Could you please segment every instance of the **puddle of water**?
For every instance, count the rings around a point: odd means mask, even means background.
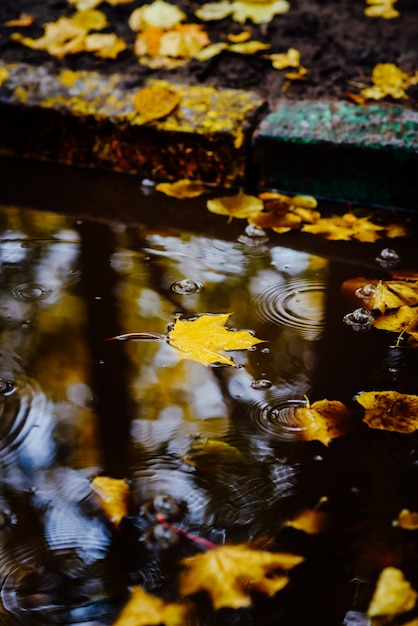
[[[138,221],[94,221],[6,205],[0,207],[0,407],[0,624],[112,624],[126,599],[128,587],[136,582],[168,599],[175,599],[179,558],[195,552],[195,545],[158,531],[151,513],[157,497],[168,495],[183,507],[179,528],[219,544],[269,538],[273,549],[303,555],[307,561],[291,574],[291,584],[273,598],[255,597],[253,608],[213,613],[202,599],[202,624],[367,625],[366,611],[379,571],[388,564],[400,567],[418,585],[416,534],[398,529],[391,523],[403,507],[418,511],[417,487],[418,443],[416,437],[373,431],[359,423],[352,433],[326,447],[317,442],[304,442],[296,410],[308,400],[335,399],[352,405],[355,392],[377,388],[418,394],[417,359],[415,351],[391,347],[386,333],[355,333],[342,319],[350,308],[340,289],[343,280],[360,275],[382,276],[378,244],[341,245],[328,242],[307,251],[297,239],[264,238],[235,224],[223,234],[180,228],[169,221],[144,225]],[[176,318],[230,312],[227,328],[249,330],[265,341],[249,351],[232,351],[237,367],[207,367],[180,356],[165,340],[105,341],[114,335],[136,332],[164,335]],[[99,511],[89,485],[97,473],[128,479],[132,494],[132,510],[117,533]],[[315,507],[321,502],[331,518],[330,529],[319,535],[308,535],[284,525],[301,509]],[[207,439],[228,444],[223,453],[200,444]],[[409,242],[396,247],[402,259],[412,259]]]

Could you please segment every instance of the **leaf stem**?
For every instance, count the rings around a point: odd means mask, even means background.
[[[134,340],[138,341],[159,340],[167,340],[166,335],[157,333],[147,332],[133,332],[114,336],[106,339],[106,341],[115,341],[113,340],[121,341],[125,341]]]

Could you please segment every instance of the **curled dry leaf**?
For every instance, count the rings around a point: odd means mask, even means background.
[[[241,192],[233,196],[226,196],[209,200],[207,203],[207,208],[212,212],[217,214],[229,216],[229,223],[234,218],[239,218],[246,219],[259,214],[263,209],[263,202],[258,198]]]
[[[191,609],[189,605],[185,603],[180,603],[166,602],[158,597],[148,593],[141,586],[134,586],[130,589],[131,595],[127,603],[112,626],[159,626],[163,624],[166,626],[185,626],[192,624],[191,615]]]
[[[310,441],[317,440],[328,446],[331,441],[346,434],[351,430],[352,425],[351,414],[347,407],[342,403],[338,401],[325,399],[315,402],[311,405],[304,407],[296,407],[295,412],[296,418],[303,430],[302,435],[304,439]]]
[[[206,365],[217,363],[234,366],[235,364],[232,358],[223,354],[223,350],[246,350],[263,341],[257,338],[247,331],[233,331],[224,327],[231,313],[212,315],[204,314],[193,320],[183,320],[177,319],[173,328],[168,334],[169,344],[178,350],[181,358],[191,359]]]
[[[418,429],[418,396],[409,394],[404,394],[394,391],[370,391],[361,393],[356,396],[356,401],[365,408],[365,412],[363,420],[370,428],[392,431],[400,433],[409,434]]]
[[[128,514],[129,492],[129,487],[126,481],[105,476],[96,476],[93,480],[91,484],[92,489],[98,498],[98,502],[103,511],[110,521],[117,526],[123,517]]]
[[[400,512],[396,520],[393,521],[394,525],[406,530],[418,530],[418,512],[412,512],[407,509],[400,510]]]
[[[208,191],[205,186],[198,182],[192,181],[188,179],[184,179],[171,183],[160,183],[156,185],[156,190],[168,196],[180,199],[193,198],[201,196]]]
[[[134,106],[135,110],[140,116],[142,122],[145,123],[163,118],[173,112],[180,103],[181,98],[178,92],[171,86],[167,83],[160,82],[154,85],[148,86],[141,89],[137,92],[134,98]]]
[[[404,72],[394,64],[390,63],[380,63],[375,66],[372,73],[372,78],[373,86],[363,89],[360,93],[364,98],[369,99],[379,100],[387,96],[397,99],[404,99],[408,97],[405,91],[407,88],[418,83],[418,72],[410,73]]]
[[[236,609],[251,605],[250,593],[255,590],[271,596],[286,586],[289,578],[283,573],[277,573],[277,570],[288,571],[304,561],[303,557],[291,554],[277,553],[253,549],[245,544],[237,545],[224,545],[189,558],[183,559],[182,564],[187,570],[180,576],[180,589],[182,594],[191,595],[204,591],[210,595],[215,611],[227,606]]]
[[[398,1],[396,0],[366,0],[366,4],[369,5],[364,10],[364,14],[369,17],[381,17],[387,19],[391,19],[399,17],[400,13],[394,8],[394,4]]]
[[[405,578],[401,570],[393,567],[387,567],[380,574],[375,591],[367,611],[367,615],[371,617],[376,617],[380,616],[391,617],[404,613],[412,609],[416,603],[417,594],[410,584]]]

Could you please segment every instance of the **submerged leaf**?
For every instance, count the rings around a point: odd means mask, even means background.
[[[225,355],[220,351],[229,350],[246,350],[263,341],[257,338],[247,331],[231,331],[224,326],[231,314],[227,314],[210,315],[206,314],[192,320],[176,320],[174,327],[168,334],[169,343],[180,352],[181,358],[191,359],[206,365],[217,363],[234,366],[235,364],[231,357]]]
[[[129,491],[129,487],[126,481],[105,476],[96,476],[93,480],[91,484],[92,489],[98,497],[100,506],[110,521],[116,525],[118,525],[123,517],[128,514]]]
[[[401,570],[393,567],[387,567],[380,574],[375,591],[367,611],[367,615],[371,617],[383,616],[388,617],[399,615],[412,609],[416,603],[417,594],[410,584],[405,578]]]
[[[263,209],[263,203],[259,198],[242,193],[236,194],[238,195],[221,197],[214,199],[212,199],[207,202],[207,208],[214,213],[229,216],[229,222],[234,218],[241,218],[245,219],[259,214]]]
[[[186,179],[182,179],[173,183],[160,183],[156,185],[156,189],[167,196],[174,197],[179,199],[192,198],[198,197],[207,192],[205,186],[200,183]]]
[[[286,571],[295,567],[303,561],[303,557],[291,554],[275,553],[252,549],[243,543],[239,545],[224,545],[189,558],[183,559],[182,563],[186,568],[180,579],[180,589],[182,594],[191,595],[205,590],[211,597],[215,611],[227,606],[236,609],[251,605],[250,593],[254,590],[271,596],[286,586],[289,578],[283,573],[277,573],[278,569]]]
[[[141,586],[134,586],[130,589],[131,595],[127,603],[112,626],[159,626],[163,624],[166,626],[186,626],[191,624],[191,610],[189,605],[185,603],[174,603],[166,602],[158,597],[148,593]]]
[[[357,402],[366,409],[363,421],[371,428],[392,431],[408,434],[418,430],[418,395],[403,394],[395,391],[370,391],[361,393],[356,398]]]
[[[346,434],[352,428],[351,414],[345,405],[338,401],[326,400],[326,399],[315,402],[311,405],[304,407],[297,407],[295,410],[296,417],[303,430],[302,436],[308,441],[317,440],[328,446],[331,441]]]
[[[140,114],[141,120],[145,123],[163,118],[173,112],[180,102],[181,98],[179,94],[173,87],[168,84],[159,83],[140,89],[136,94],[134,100],[134,105],[136,112]]]
[[[223,441],[214,440],[205,438],[200,438],[192,442],[187,452],[182,459],[189,465],[205,471],[213,471],[213,468],[221,463],[240,463],[245,459],[239,449]]]

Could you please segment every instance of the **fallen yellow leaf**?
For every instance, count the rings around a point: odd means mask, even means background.
[[[141,121],[145,123],[163,118],[172,113],[179,104],[181,100],[179,93],[172,87],[168,84],[159,83],[141,89],[137,92],[134,98],[134,107],[136,111],[141,117]]]
[[[372,310],[378,310],[383,314],[389,309],[396,309],[404,305],[413,306],[418,304],[418,280],[387,280],[375,282],[370,281],[365,284],[356,290],[356,295],[364,300],[365,305]]]
[[[207,203],[208,210],[217,214],[229,216],[229,223],[234,218],[239,218],[246,219],[250,217],[253,217],[258,214],[263,210],[263,202],[258,198],[241,192],[233,196],[226,196],[209,200]]]
[[[125,50],[127,46],[124,40],[120,38],[114,33],[104,34],[94,33],[92,34],[88,34],[85,39],[85,51],[92,52],[98,57],[103,58],[110,58],[115,59],[119,53]]]
[[[198,182],[192,181],[187,179],[183,179],[172,183],[160,183],[156,185],[156,190],[168,196],[180,199],[191,198],[198,197],[207,192],[205,186]]]
[[[34,16],[25,12],[22,12],[18,18],[10,20],[4,23],[4,26],[9,27],[26,27],[31,26],[34,22]]]
[[[214,466],[218,466],[221,463],[242,463],[244,458],[241,452],[235,447],[225,442],[204,438],[199,438],[192,442],[186,454],[181,458],[189,465],[205,471],[212,471]]]
[[[134,10],[130,16],[128,22],[131,29],[136,32],[144,29],[150,26],[165,29],[173,28],[177,24],[186,18],[186,14],[175,5],[161,0],[156,0],[151,4],[146,4]]]
[[[293,48],[289,48],[286,53],[271,54],[268,58],[272,61],[272,67],[279,70],[291,67],[298,68],[300,65],[300,53],[297,49]]]
[[[333,439],[343,436],[351,429],[352,423],[350,412],[345,405],[338,401],[325,399],[315,402],[311,405],[304,407],[296,407],[295,412],[296,418],[303,430],[302,435],[304,439],[309,441],[316,440],[321,441],[324,445],[328,446]]]
[[[231,313],[213,315],[205,314],[191,320],[185,320],[177,319],[173,329],[167,334],[170,345],[180,351],[181,358],[191,359],[206,365],[217,363],[234,366],[235,364],[232,358],[223,354],[222,350],[246,350],[263,341],[257,338],[247,331],[234,331],[227,329],[225,325]]]
[[[418,512],[411,512],[406,509],[402,509],[397,518],[393,523],[397,526],[406,530],[418,530]]]
[[[418,340],[418,307],[401,306],[396,311],[389,311],[374,320],[373,325],[375,328],[401,334],[402,333],[407,333],[417,340]]]
[[[383,237],[385,232],[383,226],[375,224],[366,217],[357,218],[353,213],[347,213],[341,216],[335,215],[317,220],[314,224],[307,224],[302,227],[302,231],[314,234],[323,234],[327,240],[345,240],[356,239],[363,242],[373,242]]]
[[[6,68],[0,67],[0,87],[9,77],[9,72]]]
[[[393,567],[387,567],[380,574],[375,591],[367,611],[367,615],[371,617],[383,616],[387,617],[401,614],[410,610],[414,607],[417,596],[416,592],[405,578],[401,570]]]
[[[134,586],[130,588],[131,595],[127,603],[112,626],[158,626],[162,624],[166,626],[190,626],[192,623],[190,606],[185,603],[166,602],[158,597],[148,593],[141,586]]]
[[[170,29],[163,29],[152,26],[147,26],[137,35],[134,47],[135,54],[139,57],[139,62],[152,68],[171,68],[183,64],[193,57],[198,58],[199,54],[211,43],[202,25],[194,24],[177,24]]]
[[[250,592],[256,590],[270,596],[287,586],[288,578],[285,574],[277,573],[278,569],[286,571],[295,567],[303,561],[303,557],[291,554],[275,553],[252,549],[245,544],[237,545],[224,545],[189,558],[183,559],[182,564],[187,570],[180,576],[180,589],[182,594],[188,596],[205,590],[211,597],[215,611],[227,606],[236,609],[251,605]]]
[[[294,519],[287,521],[285,525],[302,531],[308,534],[317,534],[323,532],[329,524],[329,517],[326,512],[309,509],[303,509]]]
[[[79,11],[83,11],[97,8],[104,0],[68,0],[69,4],[73,6]]]
[[[195,15],[200,19],[204,21],[219,20],[223,19],[231,15],[232,19],[243,24],[248,19],[258,24],[270,22],[275,15],[287,13],[290,7],[288,0],[266,0],[247,2],[244,0],[236,0],[231,2],[223,1],[206,3],[196,10]]]
[[[123,517],[128,514],[129,492],[129,487],[126,481],[105,476],[96,476],[93,480],[91,484],[92,489],[97,496],[101,508],[111,522],[117,526]]]
[[[364,98],[369,99],[379,100],[387,96],[390,96],[395,99],[404,99],[408,97],[405,90],[412,85],[418,84],[418,72],[412,73],[408,73],[404,72],[394,64],[390,63],[380,63],[375,66],[372,73],[372,78],[373,86],[363,89],[360,93]]]
[[[400,13],[394,8],[394,4],[398,1],[396,0],[366,0],[366,2],[369,6],[364,9],[364,14],[369,17],[381,17],[387,19],[391,19],[399,17]]]
[[[356,398],[357,402],[365,408],[365,414],[363,420],[370,428],[385,430],[408,434],[413,432],[418,429],[418,395],[403,394],[395,391],[370,391],[361,393]]]

